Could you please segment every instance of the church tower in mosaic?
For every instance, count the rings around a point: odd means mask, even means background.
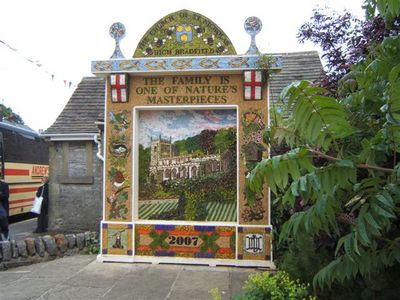
[[[157,181],[161,179],[162,181],[162,172],[160,173],[159,169],[156,167],[159,166],[162,161],[162,159],[164,159],[172,157],[172,144],[171,139],[167,140],[168,139],[163,139],[160,135],[158,139],[152,139],[151,141],[150,152],[150,176]]]

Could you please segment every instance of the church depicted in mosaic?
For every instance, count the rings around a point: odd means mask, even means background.
[[[225,171],[229,164],[229,161],[224,162],[220,154],[215,154],[199,156],[196,156],[192,154],[184,155],[174,155],[173,146],[171,140],[163,139],[160,137],[151,141],[150,172],[150,178],[158,182],[174,179],[183,178],[191,178],[216,173]]]

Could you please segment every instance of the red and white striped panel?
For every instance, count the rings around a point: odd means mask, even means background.
[[[4,170],[5,180],[9,186],[9,215],[15,215],[29,212],[31,208],[38,187],[41,186],[41,176],[48,176],[48,165],[42,165],[19,163],[13,163],[5,162],[5,172]]]

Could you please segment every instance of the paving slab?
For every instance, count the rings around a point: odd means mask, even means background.
[[[222,271],[218,272],[212,271],[205,271],[187,270],[183,269],[183,270],[179,275],[173,288],[171,295],[171,299],[183,299],[182,297],[186,295],[186,298],[192,298],[192,294],[194,299],[210,299],[209,291],[214,288],[218,287],[220,291],[229,291],[229,271]]]
[[[193,300],[212,299],[209,291],[214,288],[218,288],[221,293],[223,300],[231,299],[235,295],[242,292],[242,287],[249,274],[260,270],[250,268],[218,267],[183,265],[128,263],[101,263],[96,261],[96,257],[92,255],[77,255],[60,258],[50,261],[32,265],[20,267],[0,272],[0,300],[51,299],[71,299],[78,300],[104,299],[173,300],[186,299]]]
[[[26,275],[24,272],[14,273],[16,272],[7,271],[3,271],[1,272],[0,273],[0,292],[3,287],[5,287],[5,289],[8,285],[16,281]]]
[[[161,299],[166,299],[181,269],[176,267],[165,268],[155,265],[147,265],[140,268],[134,268],[124,276],[123,280],[119,281],[105,297],[107,299],[119,299],[122,295],[124,299],[152,299],[156,300]]]
[[[72,287],[69,285],[60,284],[46,292],[42,296],[36,299],[45,300],[43,299],[56,300],[63,299],[84,300],[101,299],[106,292],[107,292],[107,288],[89,287]],[[118,297],[113,299],[118,300]]]
[[[243,294],[243,286],[248,277],[251,273],[259,272],[260,271],[256,269],[254,270],[245,269],[243,270],[239,268],[240,269],[235,269],[230,272],[230,289],[232,297],[236,295]]]
[[[27,278],[23,277],[4,288],[0,288],[0,295],[7,294],[12,293],[16,299],[36,299],[58,284],[60,283],[60,279],[56,278]],[[2,296],[0,296],[0,299],[2,299]]]
[[[111,288],[116,282],[120,281],[125,274],[129,272],[129,269],[113,266],[107,266],[106,268],[97,266],[97,268],[89,267],[83,269],[73,277],[63,282],[66,284],[77,287],[88,287]]]

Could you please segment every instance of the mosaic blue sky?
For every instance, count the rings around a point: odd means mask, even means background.
[[[109,34],[109,26],[115,22],[122,22],[126,28],[126,36],[121,42],[121,48],[125,57],[131,57],[140,39],[151,26],[167,14],[183,9],[195,11],[213,20],[228,36],[234,45],[238,54],[246,53],[250,40],[243,27],[244,21],[250,16],[257,16],[263,22],[263,28],[256,40],[259,50],[264,53],[289,52],[319,49],[311,44],[299,44],[296,37],[299,27],[310,18],[313,9],[318,6],[322,7],[329,6],[338,11],[346,9],[361,18],[363,17],[361,6],[364,0],[305,0],[299,1],[287,0],[273,1],[257,0],[243,1],[221,0],[217,1],[209,0],[196,1],[178,0],[167,1],[163,0],[143,1],[116,0],[112,1],[98,0],[73,0],[65,1],[43,0],[15,0],[2,2],[0,14],[0,101],[21,115],[27,124],[35,130],[48,128],[60,113],[83,76],[91,76],[90,64],[92,60],[107,60],[113,53],[114,43]]]
[[[204,130],[218,130],[222,128],[229,128],[237,126],[237,116],[236,109],[216,109],[214,110],[143,110],[139,111],[139,139],[141,144],[145,147],[149,147],[151,138],[158,139],[160,136],[164,139],[170,139],[171,137],[172,142],[185,139],[198,134]]]

